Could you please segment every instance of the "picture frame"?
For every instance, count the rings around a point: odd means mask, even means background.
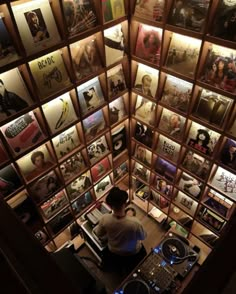
[[[124,102],[124,97],[118,97],[117,99],[109,103],[109,110],[110,124],[112,125],[121,121],[126,117],[127,113]]]
[[[111,134],[112,146],[112,153],[114,158],[121,154],[123,151],[127,149],[127,146],[126,129],[125,125],[122,125],[117,128],[112,130]]]
[[[128,166],[127,162],[125,162],[116,167],[113,171],[114,178],[114,182],[116,182],[120,180],[123,176],[128,175]]]
[[[93,182],[97,182],[100,179],[111,169],[111,165],[108,157],[106,157],[102,159],[97,163],[93,166],[91,168],[91,174],[93,181]]]
[[[139,160],[141,163],[149,167],[151,167],[152,159],[152,155],[151,151],[147,149],[143,146],[139,144],[136,144],[135,148],[135,152],[134,155],[135,159]]]
[[[3,198],[5,198],[9,196],[17,190],[22,186],[22,182],[17,172],[12,164],[10,164],[0,169],[0,196]]]
[[[137,119],[139,119],[152,126],[154,126],[155,122],[156,114],[156,110],[157,106],[155,102],[151,101],[150,100],[139,95],[138,94],[136,101],[135,107],[134,114]]]
[[[229,138],[228,137],[224,143],[222,150],[220,151],[219,158],[220,162],[230,168],[236,171],[236,141],[233,140]]]
[[[148,20],[162,22],[165,11],[165,1],[163,0],[158,1],[154,0],[149,0],[145,1],[145,3],[141,1],[136,1],[135,6],[134,15]]]
[[[92,195],[90,191],[88,191],[76,199],[72,204],[72,209],[73,211],[76,215],[82,213],[89,205],[93,203],[94,200],[93,199]]]
[[[97,162],[106,155],[110,152],[105,136],[101,136],[100,138],[93,142],[89,145],[87,146],[87,150],[91,166]]]
[[[95,137],[105,130],[106,126],[106,124],[103,112],[102,110],[98,110],[98,111],[92,114],[86,118],[82,120],[82,122],[84,130],[85,137],[87,142],[92,140]]]
[[[176,164],[179,158],[179,155],[181,147],[180,144],[179,144],[172,140],[160,134],[158,138],[156,149],[157,154],[162,156],[174,162]]]
[[[159,157],[156,159],[155,166],[155,170],[157,173],[159,175],[165,179],[170,182],[173,182],[176,174],[176,170],[177,170],[176,166],[163,159]]]
[[[197,179],[184,172],[183,172],[178,182],[178,186],[183,192],[188,194],[192,197],[199,198],[203,191],[203,183]]]
[[[125,91],[127,87],[123,68],[122,64],[118,64],[118,65],[112,68],[107,71],[107,76],[108,94],[109,98],[112,98],[120,94]]]
[[[133,169],[133,175],[136,176],[147,183],[150,181],[150,174],[151,174],[150,170],[146,167],[135,161]]]
[[[98,182],[94,187],[95,195],[96,195],[96,199],[98,199],[111,189],[112,185],[111,179],[109,175],[107,175],[107,176]]]

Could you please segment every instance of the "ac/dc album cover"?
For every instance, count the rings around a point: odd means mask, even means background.
[[[214,124],[220,127],[221,127],[224,121],[226,116],[230,110],[233,102],[233,100],[217,93],[204,89],[203,88],[199,96],[195,110],[193,114],[198,117],[206,121],[211,124]]]
[[[197,202],[190,197],[183,193],[184,192],[179,191],[177,195],[174,199],[173,202],[178,205],[179,209],[180,208],[192,216],[194,216],[194,215],[196,211],[197,205],[198,207],[198,202]]]
[[[236,91],[236,50],[213,44],[209,46],[208,54],[206,58],[202,73],[201,72],[200,78],[203,82],[228,92],[235,93]]]
[[[53,234],[57,234],[58,233],[63,229],[69,225],[73,220],[73,216],[69,207],[67,208],[66,208],[61,212],[54,217],[48,224],[49,229],[51,230]]]
[[[107,22],[125,16],[125,13],[124,0],[102,0],[102,6],[103,16],[104,22]]]
[[[114,180],[115,182],[122,178],[124,175],[128,174],[128,166],[127,162],[125,162],[121,164],[114,169],[113,168]]]
[[[155,171],[161,176],[167,180],[171,182],[173,182],[175,177],[176,171],[177,170],[176,166],[163,159],[159,157],[158,157],[155,163]]]
[[[76,153],[67,159],[60,165],[60,169],[65,182],[76,176],[78,174],[86,167],[85,162],[83,156],[81,152],[78,152]]]
[[[169,106],[182,112],[187,113],[192,92],[193,84],[185,81],[183,80],[170,75],[167,75],[161,99],[161,102]]]
[[[216,172],[213,177],[210,184],[215,188],[234,201],[236,200],[236,188],[235,190],[236,175],[226,170],[221,167],[218,167]]]
[[[52,139],[53,144],[56,155],[58,159],[59,159],[71,152],[73,150],[80,145],[80,141],[76,127],[77,126],[72,126],[72,127],[61,133]]]
[[[73,65],[74,71],[77,79],[79,80],[97,72],[102,66],[98,48],[97,45],[96,37],[95,36],[91,36],[87,38],[76,42],[72,44],[70,44],[70,49]]]
[[[91,173],[93,181],[94,182],[96,182],[100,179],[111,169],[111,165],[108,157],[105,157],[105,158],[101,160],[97,163],[91,168]]]
[[[185,125],[186,118],[180,115],[165,108],[163,108],[160,120],[158,127],[159,129],[175,139],[180,140],[182,139],[184,133]]]
[[[192,78],[195,76],[195,72],[198,60],[201,44],[201,40],[194,38],[186,36],[181,35],[173,32],[170,43],[168,53],[165,64],[167,68],[176,72]]]
[[[134,165],[133,171],[133,175],[138,177],[140,179],[146,182],[149,182],[150,178],[150,170],[146,167],[137,162],[135,162]]]
[[[168,182],[167,181],[163,179],[158,176],[155,177],[154,185],[155,189],[159,191],[162,195],[163,194],[169,198],[171,198],[173,187],[172,185],[168,184]]]
[[[196,198],[199,198],[203,190],[203,183],[197,179],[184,172],[183,172],[180,178],[178,183],[178,187],[186,193]]]
[[[66,187],[67,192],[70,200],[72,200],[78,197],[79,196],[89,188],[92,184],[91,175],[89,170],[74,180]]]
[[[0,15],[0,41],[1,45],[0,58],[0,67],[1,67],[14,61],[20,58],[16,50],[12,41],[12,39],[4,23],[4,17],[3,19]]]
[[[235,141],[231,139],[227,138],[221,151],[219,157],[220,161],[225,165],[231,168],[236,171],[236,141]]]
[[[9,160],[8,154],[7,153],[4,147],[3,146],[2,142],[1,141],[0,139],[0,165],[4,163],[8,160]]]
[[[203,180],[205,180],[209,173],[211,165],[209,160],[207,160],[203,157],[189,150],[186,153],[182,162],[182,167],[183,167],[190,172]]]
[[[22,184],[19,176],[16,171],[12,165],[8,165],[0,170],[0,197],[6,197],[13,193],[15,191],[20,187],[22,186]]]
[[[111,134],[112,142],[112,146],[113,150],[112,152],[114,158],[124,151],[127,147],[126,130],[125,126],[123,124],[122,126],[114,130],[113,132],[113,129]]]
[[[95,194],[97,199],[101,197],[103,195],[112,187],[112,183],[109,175],[106,176],[106,177],[102,179],[99,183],[94,186]]]
[[[1,130],[11,148],[15,155],[19,155],[20,154],[34,145],[40,143],[45,137],[37,120],[33,112],[32,111],[8,123],[1,127]]]
[[[71,85],[70,79],[67,72],[61,52],[58,50],[45,55],[40,57],[29,62],[30,69],[33,76],[34,81],[36,85],[38,93],[41,99],[45,98],[52,94],[54,94],[63,89]]]
[[[58,190],[60,188],[61,184],[57,175],[54,170],[53,170],[49,172],[49,173],[42,177],[38,179],[34,182],[28,186],[29,191],[29,195],[32,196],[35,201],[35,202],[39,203],[45,200],[52,194]]]
[[[109,110],[110,124],[112,125],[122,120],[127,114],[124,103],[124,98],[122,97],[120,97],[115,100],[109,103]]]
[[[111,98],[123,92],[126,88],[126,83],[123,68],[121,64],[120,64],[116,66],[107,71],[107,76],[108,94],[110,98]]]
[[[64,191],[63,190],[53,196],[41,205],[40,208],[45,218],[48,219],[50,218],[65,206],[68,202]]]
[[[214,21],[212,27],[212,35],[216,37],[234,42],[236,41],[236,2],[233,0],[234,1],[228,0],[220,0],[218,3],[217,9],[215,14]]]
[[[212,155],[213,152],[219,140],[220,136],[220,134],[212,130],[192,121],[188,136],[187,143],[191,148],[193,148],[206,155]]]
[[[199,219],[208,225],[214,230],[218,232],[222,229],[226,222],[225,220],[220,217],[215,213],[208,209],[202,206],[201,207],[199,211],[198,210],[198,215]]]
[[[170,139],[162,135],[159,135],[156,151],[158,155],[161,155],[170,160],[176,163],[177,163],[179,156],[181,146],[177,143]]]
[[[165,197],[161,196],[162,195],[152,189],[150,195],[150,200],[156,204],[159,208],[164,209],[169,207],[169,202]]]
[[[40,1],[29,1],[25,2],[19,1],[11,6],[16,22],[20,35],[22,41],[26,51],[28,55],[34,53],[38,52],[42,50],[50,47],[56,44],[60,41],[60,37],[53,14],[51,8],[49,0],[42,0]]]
[[[159,77],[159,71],[143,64],[139,64],[138,67],[136,75],[136,77],[134,85],[135,90],[136,90],[142,94],[148,96],[152,98],[155,98],[157,90]]]
[[[135,5],[135,9],[134,14],[135,16],[143,18],[149,20],[153,21],[157,21],[161,22],[163,19],[164,12],[165,8],[165,1],[163,0],[144,0],[146,1],[141,0],[137,0]]]
[[[189,0],[181,1],[175,0],[171,9],[169,16],[169,23],[173,25],[181,27],[187,29],[200,32],[204,29],[205,21],[207,14],[210,2],[210,0],[200,1],[202,0]]]
[[[154,126],[155,122],[156,114],[156,103],[150,100],[139,95],[138,94],[136,101],[135,110],[134,114],[136,118],[141,120],[150,125]]]
[[[160,64],[161,49],[162,41],[162,29],[160,28],[155,27],[143,24],[139,24],[138,34],[136,43],[135,54],[138,57],[156,65]]]
[[[91,165],[97,162],[103,157],[109,153],[110,151],[108,147],[107,142],[105,136],[103,136],[101,137],[92,143],[88,146],[87,147],[88,154]]]
[[[1,96],[0,103],[0,122],[13,115],[23,110],[28,107],[33,103],[29,93],[21,75],[18,69],[16,68],[0,74],[0,98]],[[0,60],[1,63],[1,57]]]
[[[87,192],[85,193],[75,200],[72,204],[72,209],[76,215],[77,214],[78,214],[85,210],[86,207],[90,205],[93,201],[93,200],[92,196],[90,192]]]
[[[89,141],[91,140],[106,128],[106,124],[102,110],[98,110],[98,111],[94,113],[82,121],[84,130],[84,133],[87,141]]]
[[[55,99],[54,99],[49,102],[42,105],[42,108],[48,124],[48,126],[52,134],[59,131],[60,129],[64,128],[73,122],[77,119],[77,116],[75,112],[73,104],[70,97],[69,92],[68,92],[64,94]]]
[[[135,158],[145,165],[149,167],[151,167],[152,157],[152,152],[147,149],[141,145],[137,144],[136,144],[134,156]]]
[[[96,26],[97,22],[97,19],[94,7],[93,2],[92,0],[63,0],[63,9],[67,27],[69,35],[72,36],[85,31]]]
[[[82,116],[83,116],[92,111],[100,106],[105,102],[104,98],[99,79],[100,78],[96,77],[92,79],[83,84],[78,86],[77,89],[79,100],[80,109]]]
[[[153,133],[154,133],[152,129],[146,125],[139,123],[141,122],[136,122],[134,133],[134,138],[138,141],[150,148],[152,147],[153,139]]]
[[[49,169],[54,165],[53,159],[50,154],[46,145],[42,145],[33,151],[33,152],[29,153],[18,160],[17,159],[17,164],[19,167],[21,171],[21,173],[27,181],[31,180],[44,172]]]

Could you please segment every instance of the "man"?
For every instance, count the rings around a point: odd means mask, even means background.
[[[31,156],[31,160],[33,164],[35,167],[33,171],[31,171],[27,177],[28,180],[33,178],[37,176],[51,167],[52,167],[53,163],[49,161],[45,161],[44,153],[41,151],[34,151]]]
[[[142,77],[141,82],[141,84],[137,84],[135,85],[135,89],[139,90],[140,91],[144,94],[153,98],[152,92],[151,91],[151,87],[152,79],[150,75],[146,74]]]
[[[96,236],[102,240],[107,239],[107,251],[104,255],[104,263],[108,262],[111,264],[112,268],[117,270],[121,269],[124,274],[128,273],[146,256],[146,250],[140,241],[145,239],[147,235],[141,224],[137,218],[133,216],[128,216],[126,213],[126,202],[128,199],[128,195],[126,191],[121,190],[117,187],[113,187],[110,191],[106,199],[106,203],[112,208],[113,212],[110,214],[104,214],[100,220],[98,225],[93,230]]]

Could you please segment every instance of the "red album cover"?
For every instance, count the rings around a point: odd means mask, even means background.
[[[107,157],[103,159],[96,164],[96,165],[91,168],[91,172],[92,176],[94,182],[96,182],[111,168],[109,159]]]

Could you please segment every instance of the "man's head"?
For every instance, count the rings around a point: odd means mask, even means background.
[[[44,153],[41,151],[36,151],[32,153],[31,158],[32,163],[37,167],[42,167],[44,163]]]
[[[107,197],[106,198],[106,203],[114,210],[118,210],[122,208],[126,203],[126,202],[128,199],[128,194],[126,191],[122,190],[121,190],[117,187],[113,187],[110,191]]]
[[[5,92],[5,87],[3,82],[0,78],[0,95],[2,95],[3,96]]]

